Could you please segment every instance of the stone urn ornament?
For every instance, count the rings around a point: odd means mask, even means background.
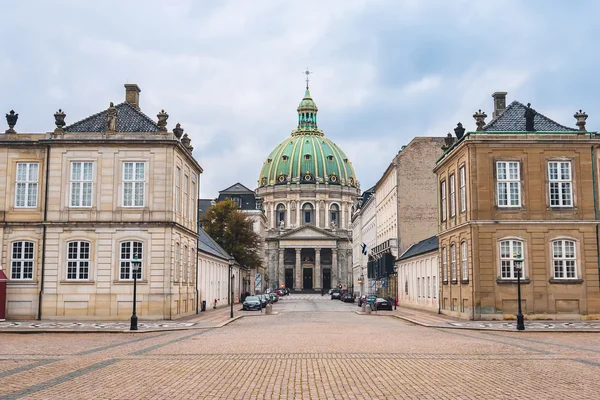
[[[173,132],[175,136],[177,139],[181,139],[182,135],[183,135],[184,129],[182,128],[180,123],[177,123],[175,129],[174,127]]]
[[[473,115],[473,117],[476,121],[477,131],[483,131],[483,127],[485,126],[485,118],[487,118],[487,114],[480,109]]]
[[[19,114],[15,113],[13,109],[10,112],[6,114],[6,118],[9,128],[9,129],[5,131],[5,133],[12,134],[16,133],[17,132],[13,129],[17,122]]]
[[[63,109],[59,109],[54,115],[56,128],[54,133],[63,133],[64,131],[64,126],[66,125],[65,120],[66,114],[61,110]]]
[[[580,133],[581,132],[586,132],[586,127],[585,129],[586,121],[587,117],[588,119],[588,115],[580,109],[579,111],[574,114],[574,118],[577,120],[576,124],[579,128]]]
[[[158,125],[160,131],[166,132],[167,130],[167,120],[170,116],[163,110],[162,109],[160,113],[157,114],[158,121],[157,125]]]

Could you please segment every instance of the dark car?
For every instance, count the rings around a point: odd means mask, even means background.
[[[374,304],[377,298],[376,296],[372,295],[363,295],[359,298],[358,305],[359,307],[363,305],[364,304],[370,304],[372,309],[374,306]]]
[[[346,293],[342,295],[341,300],[344,302],[348,302],[352,303],[356,300],[355,299],[354,295],[349,293]]]
[[[338,299],[338,301],[341,297],[341,291],[338,289],[332,289],[331,292],[331,300],[336,299]]]
[[[272,304],[276,302],[278,302],[279,298],[279,297],[276,293],[272,292],[273,293],[269,293],[269,295],[271,298],[271,300]]]
[[[243,310],[248,311],[252,310],[256,310],[260,311],[262,307],[261,301],[259,297],[257,296],[247,296],[243,303]]]
[[[262,308],[265,308],[269,301],[266,295],[256,295],[258,296],[255,296],[259,298],[261,302]]]
[[[389,301],[385,299],[381,298],[376,298],[375,303],[375,310],[387,310],[392,311],[392,303]]]

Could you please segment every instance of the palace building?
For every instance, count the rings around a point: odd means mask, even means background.
[[[168,115],[164,110],[158,113],[156,122],[140,111],[139,88],[136,84],[125,84],[125,101],[66,126],[64,112],[60,110],[54,115],[56,128],[48,133],[17,133],[14,128],[19,115],[11,111],[7,116],[9,128],[0,138],[0,265],[7,275],[7,317],[11,319],[61,319],[126,320],[132,315],[134,274],[137,280],[137,314],[144,319],[171,319],[193,313],[197,307],[197,197],[201,167],[193,157],[189,138],[178,123],[172,131],[167,130]]]
[[[264,163],[258,179],[257,194],[262,200],[267,222],[265,236],[265,256],[269,277],[270,287],[286,287],[299,291],[318,291],[340,285],[347,287],[352,284],[351,209],[360,193],[360,187],[351,162],[342,150],[324,135],[317,125],[318,108],[312,98],[307,84],[305,95],[298,107],[298,128],[270,153]]]

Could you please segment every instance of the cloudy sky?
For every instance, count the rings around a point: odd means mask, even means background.
[[[0,71],[0,113],[15,109],[20,115],[17,132],[43,132],[54,130],[53,114],[59,107],[66,111],[69,124],[124,100],[124,83],[137,83],[141,88],[141,109],[152,118],[163,108],[170,114],[169,128],[179,121],[191,137],[195,156],[203,167],[201,197],[214,198],[218,191],[238,181],[254,190],[262,164],[272,149],[286,138],[296,126],[296,108],[304,93],[304,69],[312,70],[311,92],[319,108],[319,127],[350,156],[363,190],[375,184],[400,147],[416,136],[444,136],[460,120],[469,129],[474,129],[473,112],[480,108],[491,116],[493,91],[508,91],[508,101],[531,102],[535,109],[564,124],[575,127],[573,113],[581,108],[589,114],[588,129],[600,130],[600,96],[598,26],[600,1],[511,1],[411,0],[199,1],[18,1],[2,3]]]

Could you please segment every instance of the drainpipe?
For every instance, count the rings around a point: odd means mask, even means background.
[[[44,201],[43,205],[44,209],[43,213],[42,230],[42,244],[41,267],[41,277],[40,290],[38,296],[38,312],[37,319],[40,320],[42,319],[42,300],[44,288],[45,276],[45,255],[46,251],[47,215],[48,202],[49,186],[49,173],[50,153],[51,149],[50,145],[46,145],[45,174],[45,186]]]
[[[596,221],[598,221],[598,205],[597,190],[596,171],[595,148],[593,144],[591,149],[592,165],[593,190],[594,210],[594,216]],[[598,273],[600,278],[600,248],[599,244],[600,236],[599,226],[596,222],[596,237],[597,253]],[[599,281],[599,287],[600,285],[600,279]]]
[[[199,263],[198,258],[199,250],[198,252],[199,242],[199,236],[198,236],[201,225],[200,221],[200,217],[199,213],[200,209],[199,190],[196,197],[198,198],[197,203],[197,209],[196,213],[197,217],[197,226],[196,239],[197,243],[196,248],[196,275],[195,273],[196,280],[195,284],[196,294],[196,314],[199,314],[199,288],[198,290],[199,279],[198,275],[199,269]]]

